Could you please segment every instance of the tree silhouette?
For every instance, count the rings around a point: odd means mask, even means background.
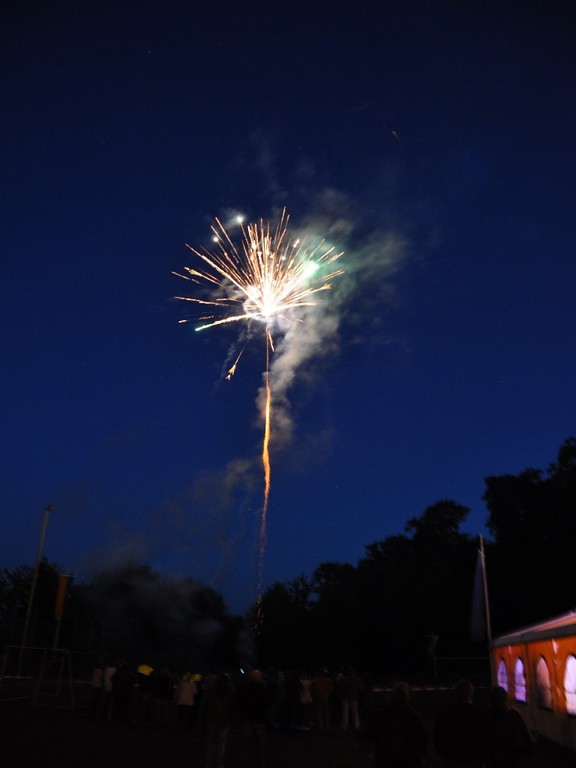
[[[576,603],[576,593],[573,586],[572,567],[576,534],[576,439],[568,438],[559,449],[557,461],[549,466],[546,472],[536,469],[528,469],[517,475],[505,475],[486,478],[486,490],[484,496],[489,512],[487,524],[494,541],[490,556],[490,569],[491,603],[496,631],[502,631],[534,622],[572,608]]]

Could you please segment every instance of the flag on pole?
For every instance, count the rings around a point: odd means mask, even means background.
[[[65,574],[60,574],[57,589],[55,605],[55,620],[61,621],[64,609],[64,606],[68,591],[70,582],[72,580],[73,576]]]
[[[491,627],[487,583],[483,537],[479,536],[479,542],[478,547],[472,600],[471,619],[471,641],[476,642],[491,641]]]

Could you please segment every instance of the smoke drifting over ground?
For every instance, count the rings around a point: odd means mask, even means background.
[[[93,579],[87,598],[93,618],[99,625],[100,642],[112,653],[127,655],[134,664],[146,660],[155,666],[168,663],[180,669],[208,668],[213,665],[245,663],[252,654],[251,643],[242,627],[231,622],[220,596],[211,589],[192,579],[166,579],[148,566],[129,566],[103,571]]]

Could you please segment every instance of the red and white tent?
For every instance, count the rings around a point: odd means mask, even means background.
[[[505,687],[516,707],[532,730],[576,751],[576,610],[497,637],[491,643],[490,650],[494,685]]]

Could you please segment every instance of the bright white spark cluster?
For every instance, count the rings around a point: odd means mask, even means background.
[[[213,239],[217,246],[214,251],[196,249],[188,245],[189,249],[207,265],[207,269],[184,268],[186,274],[174,273],[178,276],[196,283],[205,284],[214,289],[214,295],[207,298],[180,296],[175,298],[203,305],[211,310],[198,319],[202,322],[195,330],[200,331],[220,324],[256,320],[265,324],[269,333],[278,319],[291,320],[299,307],[311,306],[317,303],[316,293],[331,289],[330,281],[344,271],[331,266],[343,254],[335,252],[334,247],[325,248],[323,241],[311,249],[298,239],[291,241],[288,236],[289,217],[284,209],[274,231],[264,220],[244,226],[240,221],[242,240],[239,248],[233,241],[222,223],[217,219],[212,227]]]

